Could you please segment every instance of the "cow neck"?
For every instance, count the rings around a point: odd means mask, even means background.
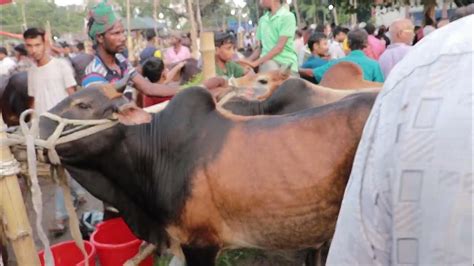
[[[244,98],[239,97],[235,97],[234,99],[230,101],[223,105],[223,108],[232,112],[233,114],[238,115],[252,116],[257,115],[261,115],[265,113],[265,107],[267,104],[260,101],[254,100],[248,100]]]
[[[154,115],[151,123],[135,126],[125,127],[125,140],[121,142],[121,152],[126,152],[130,169],[130,174],[140,187],[135,188],[136,193],[143,193],[141,202],[152,216],[164,225],[176,220],[184,206],[185,201],[190,195],[192,188],[192,179],[194,174],[204,167],[205,163],[211,160],[219,153],[225,143],[226,137],[233,123],[216,111],[197,110],[191,106],[188,111],[183,110],[183,106],[190,106],[185,102],[192,99],[194,95],[190,95],[181,104],[179,98],[168,106],[164,111]],[[117,167],[114,171],[122,167],[117,162]]]

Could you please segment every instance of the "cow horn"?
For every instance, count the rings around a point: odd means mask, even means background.
[[[123,93],[127,85],[131,75],[130,73],[126,73],[123,78],[114,83],[114,86],[115,90],[121,93]]]

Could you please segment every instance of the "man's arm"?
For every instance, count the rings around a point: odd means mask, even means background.
[[[167,74],[165,82],[164,82],[165,84],[173,80],[173,79],[180,70],[184,67],[185,63],[184,60],[173,67]]]
[[[179,86],[175,85],[167,85],[155,83],[152,83],[139,74],[136,74],[132,79],[133,83],[134,81],[135,88],[144,94],[148,96],[172,96],[176,94],[179,88]]]
[[[255,61],[251,62],[247,60],[243,60],[239,61],[250,66],[254,68],[270,60],[277,55],[283,50],[286,43],[289,39],[289,37],[287,36],[281,36],[278,40],[277,44],[264,56]]]
[[[300,68],[299,71],[300,76],[309,77],[314,77],[313,70],[314,69],[306,68]]]
[[[259,58],[259,57],[261,53],[261,45],[260,41],[257,41],[257,44],[255,49],[252,53],[247,59],[247,60],[252,61],[253,61]]]

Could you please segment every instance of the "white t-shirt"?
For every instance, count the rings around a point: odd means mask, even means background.
[[[9,75],[11,70],[16,66],[16,64],[14,60],[9,57],[5,57],[4,59],[0,61],[0,75]]]
[[[470,15],[438,29],[417,43],[393,69],[387,77],[368,118],[359,144],[345,192],[327,260],[327,265],[473,265],[473,215],[472,124],[473,120],[472,109],[472,81],[474,48],[472,26],[474,22],[474,16]]]
[[[342,45],[343,44],[337,41],[333,40],[330,43],[329,48],[329,52],[331,59],[337,59],[345,57],[346,55],[344,52]]]
[[[45,65],[39,67],[34,64],[28,71],[28,95],[35,98],[35,109],[39,115],[40,114],[52,108],[65,98],[68,97],[67,88],[77,85],[71,65],[66,61],[62,59],[51,58],[50,62]]]

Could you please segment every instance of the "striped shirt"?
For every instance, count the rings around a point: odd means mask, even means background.
[[[82,80],[82,87],[86,88],[93,84],[108,83],[112,83],[120,79],[130,71],[134,68],[127,59],[121,54],[117,53],[115,56],[116,62],[120,69],[120,73],[107,67],[98,55],[89,63],[85,70],[84,76]]]

